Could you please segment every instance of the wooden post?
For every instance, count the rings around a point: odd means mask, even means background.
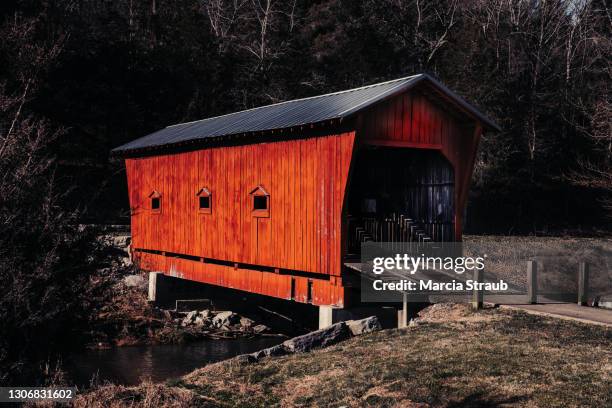
[[[537,303],[537,261],[527,261],[527,303],[533,304]]]
[[[472,310],[479,310],[483,308],[484,294],[483,290],[478,289],[474,289],[472,296]],[[474,276],[473,280],[479,283],[484,283],[484,269],[474,269]]]
[[[588,277],[589,273],[589,266],[587,262],[582,262],[579,264],[578,283],[578,305],[582,306],[586,306],[588,301],[588,287],[589,281]]]

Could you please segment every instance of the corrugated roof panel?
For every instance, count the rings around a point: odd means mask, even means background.
[[[118,147],[112,152],[119,152],[170,145],[192,140],[287,128],[347,117],[391,95],[404,91],[422,80],[426,79],[460,105],[492,127],[499,129],[496,125],[475,109],[434,79],[423,74],[408,77],[349,90],[279,103],[192,122],[173,125]]]

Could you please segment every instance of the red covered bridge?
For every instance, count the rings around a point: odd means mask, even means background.
[[[361,242],[371,240],[461,240],[462,220],[479,139],[484,131],[499,129],[495,124],[440,83],[427,75],[417,75],[350,90],[285,102],[198,121],[173,125],[113,150],[125,157],[129,189],[133,256],[145,270],[162,271],[167,275],[304,303],[346,307],[350,301],[350,269],[344,265],[359,254]]]

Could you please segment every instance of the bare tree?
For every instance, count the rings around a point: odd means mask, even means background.
[[[36,365],[26,363],[41,358],[61,340],[70,319],[76,321],[83,310],[84,295],[88,292],[89,273],[95,270],[90,263],[96,256],[92,249],[97,244],[93,237],[79,228],[76,209],[62,206],[62,198],[71,186],[60,187],[55,178],[55,162],[49,146],[62,134],[61,129],[33,112],[31,101],[36,95],[46,70],[54,63],[64,44],[64,36],[39,41],[38,21],[14,16],[0,28],[3,58],[9,56],[5,79],[0,85],[0,282],[0,333],[0,382],[8,383],[22,377],[27,370],[36,371]]]
[[[440,11],[436,10],[435,9],[434,14],[439,23],[442,28],[442,33],[436,34],[434,38],[425,41],[429,44],[430,51],[427,60],[428,64],[432,60],[437,51],[446,44],[448,43],[447,37],[452,29],[456,22],[457,0],[452,0],[447,7]]]
[[[290,32],[295,24],[294,16],[296,0],[288,2],[284,2],[272,0],[251,0],[251,10],[250,19],[255,22],[258,34],[248,43],[243,48],[256,58],[258,69],[265,71],[276,57],[281,55],[285,50],[285,43],[282,39],[278,38],[278,33],[284,24],[288,23]]]
[[[254,69],[261,71],[266,71],[274,59],[283,54],[285,47],[285,43],[279,33],[285,30],[291,32],[295,26],[296,22],[295,16],[296,0],[285,1],[281,0],[201,0],[201,7],[208,17],[213,34],[219,40],[220,52],[232,47],[246,51],[255,60]]]
[[[210,22],[211,28],[215,36],[220,39],[222,44],[233,35],[233,31],[241,20],[244,7],[248,2],[248,0],[201,0],[201,6],[208,17]]]

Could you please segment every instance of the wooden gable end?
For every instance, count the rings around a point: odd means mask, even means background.
[[[361,145],[384,146],[402,148],[431,149],[440,151],[451,164],[455,175],[455,238],[461,240],[462,217],[465,207],[478,146],[483,129],[482,123],[460,111],[454,106],[440,98],[418,89],[414,89],[382,102],[363,112],[356,120],[357,141]]]

